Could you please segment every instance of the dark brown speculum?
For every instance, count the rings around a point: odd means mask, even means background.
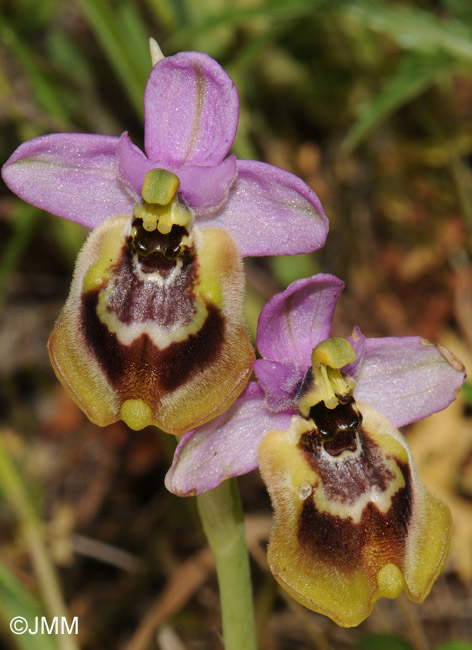
[[[300,441],[302,447],[307,451],[313,451],[316,446],[323,444],[325,450],[332,456],[336,456],[347,450],[355,452],[357,448],[357,434],[360,430],[362,425],[362,416],[352,395],[338,395],[338,405],[333,409],[328,409],[322,401],[311,407],[309,416],[313,421],[315,426],[313,431],[303,434]]]
[[[310,408],[310,416],[315,423],[318,432],[321,436],[323,440],[331,440],[337,435],[344,432],[356,432],[362,424],[362,416],[352,395],[349,394],[345,395],[337,395],[338,404],[334,409],[330,409],[325,406],[324,402],[320,402]]]

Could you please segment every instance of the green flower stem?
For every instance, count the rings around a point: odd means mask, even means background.
[[[248,552],[246,543],[242,508],[236,479],[230,479],[222,483],[217,487],[198,496],[197,501],[201,521],[210,546],[214,554],[219,585],[225,650],[256,650],[257,646]]]
[[[10,456],[4,441],[5,432],[0,431],[0,493],[5,499],[18,520],[23,538],[29,551],[43,601],[49,616],[69,619],[56,574],[43,542],[42,525],[33,507],[29,496],[21,477]],[[58,634],[57,638],[59,650],[80,650],[74,635]]]

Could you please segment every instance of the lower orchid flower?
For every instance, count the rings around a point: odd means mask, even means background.
[[[234,140],[239,116],[238,93],[231,79],[212,57],[198,52],[183,52],[164,58],[153,41],[153,66],[145,91],[145,155],[131,141],[126,132],[120,137],[67,133],[42,136],[21,145],[4,165],[1,173],[7,186],[23,199],[43,209],[94,229],[79,257],[69,298],[49,341],[50,358],[57,375],[76,402],[93,422],[103,427],[121,418],[134,430],[153,424],[172,434],[181,434],[223,412],[242,391],[251,376],[254,354],[243,319],[244,279],[241,256],[293,254],[314,251],[324,244],[329,226],[317,195],[295,175],[259,161],[239,160],[228,154]]]
[[[275,522],[268,549],[268,563],[278,582],[299,602],[347,627],[357,625],[368,616],[379,597],[396,598],[403,589],[412,601],[423,602],[445,563],[452,525],[448,508],[428,491],[418,477],[400,427],[448,406],[465,379],[464,366],[448,351],[417,337],[365,339],[357,327],[349,339],[329,338],[335,305],[344,285],[334,276],[322,274],[295,282],[268,302],[260,314],[256,343],[263,358],[254,362],[258,383],[251,382],[236,402],[222,416],[182,437],[165,482],[170,491],[183,496],[209,491],[228,477],[240,475],[259,467],[269,492],[275,512]]]

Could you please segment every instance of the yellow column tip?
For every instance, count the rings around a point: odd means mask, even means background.
[[[176,195],[180,185],[180,181],[178,177],[171,172],[164,169],[152,169],[146,173],[145,179],[142,189],[142,196],[145,202],[153,204],[168,205]]]

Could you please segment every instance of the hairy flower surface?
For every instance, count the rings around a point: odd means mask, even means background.
[[[416,474],[408,448],[397,428],[448,406],[466,377],[462,364],[447,351],[417,337],[366,339],[356,327],[349,339],[329,338],[335,305],[344,285],[337,277],[323,274],[294,282],[287,290],[273,297],[260,313],[257,341],[262,358],[254,363],[259,384],[251,383],[229,410],[213,421],[184,436],[177,449],[165,485],[179,495],[196,494],[212,488],[229,476],[236,476],[259,467],[270,494],[276,517],[268,551],[268,562],[277,580],[301,603],[332,618],[342,626],[358,625],[369,613],[378,597],[397,597],[403,588],[412,601],[423,602],[443,566],[449,546],[451,525],[448,508],[428,491]]]
[[[93,422],[103,426],[122,418],[134,430],[153,424],[179,435],[223,412],[245,387],[250,376],[254,354],[245,328],[242,307],[244,284],[241,255],[293,254],[312,251],[323,245],[327,234],[327,221],[318,198],[308,186],[292,174],[261,162],[239,160],[228,154],[235,136],[239,113],[237,90],[229,77],[210,56],[195,52],[184,52],[158,61],[152,70],[145,91],[145,153],[141,152],[124,133],[120,138],[85,134],[54,134],[36,138],[20,146],[3,167],[2,174],[7,185],[23,199],[43,209],[95,229],[79,256],[70,295],[49,342],[50,357],[59,379]]]

